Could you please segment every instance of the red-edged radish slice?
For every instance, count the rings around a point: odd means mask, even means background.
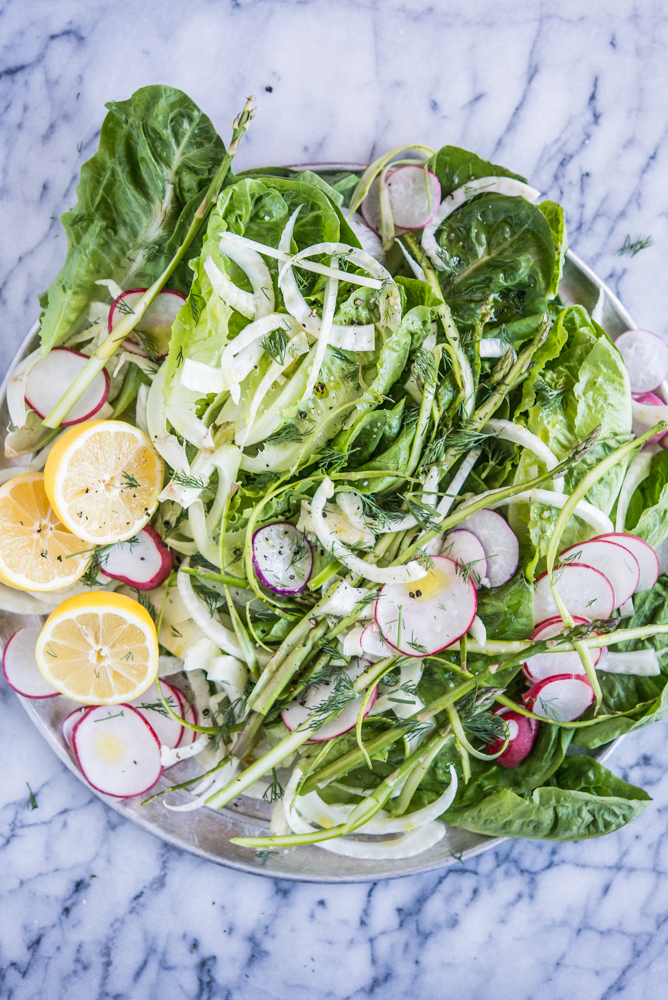
[[[193,705],[189,704],[185,694],[174,686],[173,689],[180,699],[181,705],[181,709],[179,713],[184,720],[194,725],[198,724],[197,713]],[[184,726],[181,738],[178,745],[180,747],[188,746],[195,742],[200,734],[196,731]]]
[[[87,356],[70,348],[58,347],[53,349],[33,366],[27,376],[25,394],[26,402],[37,414],[40,418],[44,419],[61,397],[65,389],[71,385],[90,359]],[[72,408],[61,426],[70,426],[92,418],[102,407],[106,401],[109,393],[110,380],[108,372],[104,369],[94,377],[92,382]]]
[[[35,658],[35,648],[42,626],[31,626],[18,629],[8,640],[2,656],[2,667],[5,678],[10,687],[19,694],[28,698],[48,698],[58,696],[59,692],[43,677]]]
[[[148,308],[136,326],[136,330],[150,338],[151,353],[155,354],[157,360],[165,357],[168,352],[172,329],[176,316],[187,297],[176,291],[163,288]],[[110,308],[108,320],[108,331],[111,332],[120,322],[123,316],[131,312],[134,305],[147,289],[130,289],[117,297]],[[131,334],[122,344],[126,350],[146,357],[146,339],[142,345],[142,337]]]
[[[79,720],[72,732],[73,747],[82,773],[91,786],[104,794],[120,798],[132,797],[148,791],[158,780],[162,772],[160,756],[160,743],[153,729],[140,712],[131,706],[121,705],[94,707]]]
[[[572,721],[580,717],[595,700],[594,692],[587,677],[582,675],[565,674],[546,678],[533,686],[523,697],[527,709],[548,721],[559,722]]]
[[[281,714],[284,723],[291,732],[307,720],[331,695],[335,689],[337,680],[335,676],[333,679],[309,688],[296,700],[288,704]],[[338,716],[317,729],[309,742],[314,743],[332,739],[353,729],[365,695],[360,695],[345,706]],[[357,679],[369,666],[369,661],[355,658],[350,663],[345,672],[351,680]],[[377,686],[369,698],[365,711],[365,717],[372,708],[377,696]]]
[[[311,547],[304,534],[292,522],[280,521],[262,527],[254,533],[252,544],[254,569],[261,582],[269,589],[278,594],[297,594],[305,588],[311,575],[313,563],[313,556]]]
[[[556,587],[570,615],[593,619],[606,619],[611,615],[615,607],[614,591],[611,583],[603,573],[592,567],[576,563],[570,563],[555,568],[553,576]],[[559,615],[559,610],[552,594],[547,573],[543,573],[536,581],[534,592],[534,621],[539,622]]]
[[[487,561],[487,577],[490,587],[498,587],[507,582],[514,576],[519,564],[519,543],[514,533],[508,524],[498,512],[486,509],[476,512],[460,523],[459,528],[469,530],[478,537],[484,549]]]
[[[608,540],[622,546],[634,555],[639,565],[639,579],[637,587],[638,591],[648,590],[654,586],[660,573],[659,561],[655,551],[647,542],[632,534],[619,532],[597,536],[602,540]]]
[[[63,720],[62,727],[63,738],[68,747],[73,750],[72,732],[85,713],[91,710],[91,706],[83,706],[74,710]]]
[[[537,720],[529,718],[505,706],[495,710],[495,714],[501,716],[508,727],[509,735],[509,741],[505,751],[494,761],[499,765],[506,768],[513,768],[519,765],[528,755],[533,747],[540,724]],[[488,753],[497,753],[503,745],[504,740],[499,740],[487,745]]]
[[[440,184],[436,176],[419,163],[404,165],[388,172],[386,179],[387,189],[396,233],[400,233],[422,228],[429,223],[440,206],[441,198]],[[361,207],[362,215],[368,226],[378,234],[381,230],[380,199],[379,194],[379,179],[375,178]]]
[[[666,406],[665,401],[652,392],[645,392],[633,394],[633,398],[635,402],[648,406]],[[664,431],[654,435],[645,442],[643,449],[651,445],[660,443],[664,447],[668,446],[668,432]],[[634,436],[641,436],[647,429],[647,427],[634,419],[632,429]]]
[[[151,590],[161,585],[170,574],[173,564],[173,553],[164,543],[159,534],[151,527],[147,525],[133,539],[115,544],[103,555],[101,571],[105,576],[116,579],[137,590]]]
[[[476,614],[477,606],[476,590],[471,580],[462,573],[454,561],[444,556],[433,556],[433,566],[425,577],[413,584],[387,584],[382,587],[375,605],[375,617],[384,639],[393,647],[409,656],[432,655],[454,643],[469,630]]]
[[[650,392],[659,386],[668,375],[668,346],[661,338],[650,332],[636,329],[627,331],[616,338],[615,344],[621,353],[628,372],[632,393]]]
[[[455,561],[460,567],[461,572],[469,575],[477,590],[487,579],[487,561],[484,547],[477,535],[466,529],[455,529],[446,535],[441,550],[441,554]]]
[[[523,672],[530,684],[534,684],[548,677],[566,674],[584,674],[585,672],[577,650],[558,653],[539,653],[524,662]],[[532,640],[536,642],[562,635],[567,629],[561,618],[556,616],[538,624],[533,632]],[[593,662],[597,664],[603,651],[599,648],[590,650]],[[584,624],[589,620],[578,616],[573,616],[575,624]]]
[[[629,549],[611,540],[598,537],[570,547],[560,552],[559,561],[565,564],[572,562],[589,566],[602,572],[612,585],[614,593],[615,608],[622,607],[637,590],[640,573],[638,561]]]
[[[169,715],[150,706],[155,705],[158,700],[153,685],[147,692],[130,703],[149,722],[161,745],[173,749],[179,745],[183,732],[184,727]],[[181,703],[175,689],[163,680],[159,680],[160,685],[163,696],[176,715],[180,713]]]

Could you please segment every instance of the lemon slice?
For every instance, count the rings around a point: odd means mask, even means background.
[[[55,511],[69,530],[90,544],[108,544],[132,538],[148,521],[156,507],[163,480],[163,463],[147,437],[140,429],[120,420],[84,422],[68,429],[56,443],[48,456],[45,468],[45,489]]]
[[[14,478],[0,487],[0,581],[16,589],[36,591],[51,591],[69,586],[81,577],[90,558],[87,544],[65,528],[50,505],[44,486],[44,475],[40,473],[29,473]]]
[[[35,653],[38,666],[45,679],[64,695],[82,704],[109,705],[129,702],[143,693],[157,676],[159,651],[155,627],[151,616],[137,601],[122,595],[100,590],[70,598],[62,603],[48,618],[38,638]]]

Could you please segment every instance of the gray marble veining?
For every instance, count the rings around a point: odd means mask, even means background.
[[[463,145],[514,168],[566,207],[571,245],[612,286],[640,325],[667,334],[668,292],[663,264],[668,230],[666,61],[668,17],[660,3],[491,0],[403,0],[115,0],[7,0],[0,4],[0,227],[0,367],[3,371],[38,311],[36,296],[57,272],[65,249],[58,216],[74,202],[79,165],[94,152],[105,100],[125,98],[140,85],[158,81],[181,87],[200,103],[226,137],[232,117],[250,91],[258,95],[258,114],[238,159],[245,165],[336,159],[364,160],[409,140]],[[655,800],[634,824],[604,840],[567,844],[511,842],[442,876],[432,874],[372,885],[319,886],[274,882],[214,867],[163,845],[110,811],[58,763],[3,683],[0,687],[0,730],[4,752],[0,798],[0,997],[14,1000],[200,998],[327,1000],[446,998],[513,1000],[643,1000],[664,995],[668,963],[666,725],[661,724],[625,739],[611,762],[617,773],[647,788]],[[616,254],[626,236],[651,235],[655,244],[634,258]],[[28,781],[40,808],[27,809]]]

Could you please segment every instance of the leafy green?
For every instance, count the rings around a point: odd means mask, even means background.
[[[660,544],[668,535],[668,452],[662,451],[652,457],[649,476],[638,487],[634,493],[627,513],[626,530],[631,531],[654,547]]]
[[[358,471],[388,470],[400,472],[406,467],[410,454],[412,442],[415,434],[415,426],[404,426],[395,440],[387,450],[380,454],[371,461],[363,465]],[[369,481],[361,480],[356,483],[356,489],[362,493],[374,493],[383,491],[396,482],[396,477],[392,476],[385,477],[370,477]]]
[[[469,201],[448,217],[438,231],[440,269],[438,273],[444,296],[451,308],[456,323],[470,327],[492,303],[493,311],[489,322],[504,323],[509,330],[513,322],[541,315],[546,309],[555,266],[555,249],[549,224],[541,211],[523,198],[488,193]],[[520,343],[516,334],[511,336],[512,343]]]
[[[537,206],[544,214],[550,226],[556,252],[555,261],[555,266],[548,296],[551,300],[557,295],[559,283],[562,275],[564,262],[568,247],[564,213],[562,206],[552,201],[543,201]]]
[[[481,589],[478,595],[478,616],[482,619],[490,639],[517,639],[526,638],[533,630],[533,588],[526,580],[522,572],[518,571],[512,579],[505,584],[493,590]]]
[[[441,304],[441,300],[427,283],[419,279],[400,276],[396,276],[395,280],[397,284],[403,291],[405,298],[405,304],[404,311],[407,312],[417,306],[422,306],[437,307]]]
[[[226,150],[208,117],[183,92],[167,86],[148,86],[136,91],[128,101],[108,103],[109,112],[102,125],[98,152],[82,166],[77,205],[61,218],[69,240],[66,261],[57,278],[40,299],[44,311],[40,328],[44,351],[62,342],[93,299],[102,297],[98,279],[112,279],[125,288],[147,286],[159,276],[177,248]],[[192,277],[184,261],[170,280],[170,287],[186,293]]]
[[[429,167],[437,176],[441,187],[442,197],[474,179],[491,176],[502,177],[511,177],[526,183],[526,179],[520,175],[513,173],[505,167],[493,164],[471,152],[458,147],[446,145],[442,147],[429,162]]]

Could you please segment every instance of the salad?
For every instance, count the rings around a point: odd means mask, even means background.
[[[7,682],[25,697],[71,699],[62,732],[89,784],[112,797],[144,796],[174,810],[221,809],[242,794],[274,803],[268,835],[234,840],[249,851],[279,851],[307,844],[362,860],[410,857],[438,844],[448,824],[489,835],[571,840],[613,832],[647,807],[648,793],[616,777],[588,752],[667,713],[668,583],[664,543],[668,535],[668,346],[649,331],[630,330],[613,342],[594,316],[558,296],[567,243],[563,210],[514,173],[457,147],[406,146],[357,171],[265,167],[234,174],[232,159],[254,115],[250,100],[236,120],[227,150],[207,117],[181,91],[153,85],[108,108],[97,153],[82,168],[76,208],[62,216],[69,244],[63,269],[41,299],[40,345],[14,367],[6,391],[10,417],[0,491],[0,607],[16,613],[47,615],[46,623],[19,628],[4,648],[3,667]]]

